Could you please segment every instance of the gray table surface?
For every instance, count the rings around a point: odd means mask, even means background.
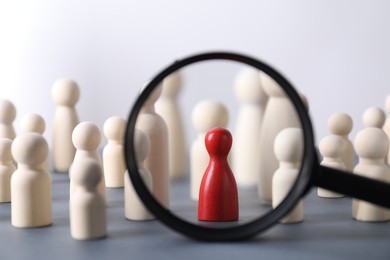
[[[322,199],[317,197],[314,189],[304,200],[305,218],[303,223],[297,224],[278,224],[254,239],[241,242],[215,243],[194,241],[175,232],[166,227],[158,221],[138,222],[129,221],[124,218],[123,199],[123,189],[107,189],[108,236],[104,239],[91,241],[77,241],[72,239],[70,235],[68,202],[69,182],[67,174],[53,173],[53,225],[44,228],[18,229],[11,226],[10,217],[10,203],[0,204],[0,259],[203,259],[353,259],[390,259],[390,223],[363,223],[355,221],[351,218],[351,199],[347,198],[337,199]],[[183,188],[170,193],[175,197],[181,194],[185,197]]]

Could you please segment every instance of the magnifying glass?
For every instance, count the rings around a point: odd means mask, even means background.
[[[314,138],[312,126],[306,107],[300,95],[288,81],[278,72],[270,66],[261,61],[245,55],[226,52],[211,52],[184,58],[176,61],[156,75],[146,86],[140,94],[132,108],[128,119],[125,138],[125,158],[130,178],[139,197],[151,213],[159,220],[172,229],[194,239],[210,241],[222,241],[241,240],[250,238],[278,223],[282,218],[286,216],[312,187],[316,186],[355,198],[373,203],[380,206],[390,208],[390,184],[336,169],[326,167],[320,165],[314,142]],[[192,78],[205,77],[212,77],[212,74],[207,74],[210,66],[217,65],[222,62],[229,65],[222,65],[228,71],[234,71],[230,64],[238,67],[249,66],[264,73],[279,85],[285,94],[289,98],[299,120],[303,135],[303,150],[299,173],[292,187],[285,198],[274,210],[268,205],[261,202],[253,189],[242,188],[238,187],[238,193],[240,205],[240,216],[238,221],[216,222],[199,221],[196,213],[198,202],[190,198],[188,181],[170,181],[169,187],[172,201],[169,205],[156,198],[144,182],[138,169],[137,156],[134,146],[133,147],[138,118],[145,104],[168,76],[180,70],[186,72],[194,69]],[[188,205],[181,204],[187,195]],[[198,68],[203,64],[208,64],[204,70]],[[209,86],[211,94],[216,86]],[[199,71],[207,72],[202,76],[198,75]],[[231,91],[221,87],[219,91]],[[179,197],[180,203],[173,203]],[[227,73],[222,73],[224,79]]]

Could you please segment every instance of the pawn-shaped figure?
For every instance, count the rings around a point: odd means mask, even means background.
[[[0,138],[8,138],[12,140],[16,137],[15,131],[13,125],[13,121],[15,120],[16,116],[16,109],[13,103],[8,100],[0,100]]]
[[[276,157],[279,161],[279,167],[274,173],[272,181],[272,207],[275,208],[283,201],[293,186],[297,178],[298,178],[303,154],[303,134],[301,128],[286,128],[277,135],[274,145],[274,150]],[[279,222],[283,223],[295,223],[303,221],[303,203],[301,199],[290,213]]]
[[[78,160],[83,160],[87,158],[91,158],[96,160],[102,168],[102,163],[98,153],[98,148],[100,144],[101,140],[101,134],[99,129],[94,123],[87,121],[84,122],[82,122],[75,127],[72,134],[72,139],[73,143],[77,150],[74,159],[74,163]],[[98,184],[98,190],[101,195],[105,198],[106,194],[105,185],[105,180],[103,176]],[[71,181],[70,190],[70,197],[73,193],[73,187]],[[69,173],[70,179],[73,177],[73,170],[71,169]]]
[[[191,164],[190,171],[190,180],[191,186],[190,195],[193,200],[198,200],[199,196],[199,190],[203,175],[209,162],[209,156],[207,152],[204,140],[207,132],[214,127],[227,127],[229,117],[227,108],[224,104],[213,100],[204,100],[198,103],[197,103],[192,112],[192,121],[196,131],[197,131],[197,136],[191,147],[191,151],[190,160]]]
[[[375,127],[366,127],[357,134],[355,140],[355,149],[359,157],[359,162],[354,169],[355,174],[385,182],[390,182],[390,168],[385,162],[385,161],[389,147],[389,141],[383,130]],[[353,218],[359,221],[371,222],[382,221],[386,221],[390,220],[389,210],[365,201],[362,201],[357,199],[353,199],[352,203],[352,214]]]
[[[185,177],[187,168],[186,145],[184,128],[182,120],[181,109],[180,109],[177,97],[181,88],[181,79],[180,74],[177,72],[166,77],[163,82],[161,95],[155,105],[157,115],[158,114],[163,118],[167,126],[168,132],[169,167],[169,174],[171,179],[179,179]]]
[[[90,158],[86,158],[83,160],[77,160],[72,164],[71,169],[74,174],[71,180],[74,190],[69,203],[70,209],[70,229],[72,238],[79,240],[88,240],[102,238],[106,236],[106,215],[105,200],[103,196],[97,191],[97,187],[103,177],[101,167],[96,160]]]
[[[367,109],[366,109],[364,113],[363,112],[362,120],[365,127],[371,127],[382,128],[385,122],[386,118],[385,112],[380,108],[376,107],[371,107]]]
[[[236,182],[233,174],[229,166],[227,157],[232,145],[232,137],[230,133],[227,129],[221,127],[217,127],[208,131],[205,138],[205,145],[210,158],[209,163],[202,179],[199,192],[198,215],[198,220],[203,221],[221,222],[224,221],[237,221],[239,217],[238,194]]]
[[[329,118],[327,124],[331,134],[339,136],[343,139],[345,144],[345,148],[343,153],[341,159],[344,164],[347,171],[352,172],[354,167],[354,159],[355,153],[352,141],[349,139],[349,135],[352,130],[353,126],[353,120],[348,114],[339,112],[337,113],[333,113]]]
[[[0,138],[0,203],[9,202],[11,202],[11,177],[14,172],[16,168],[13,163],[13,159],[12,157],[11,150],[12,140],[7,138]]]
[[[169,196],[169,159],[168,136],[168,129],[166,124],[162,117],[155,112],[155,103],[161,95],[162,90],[162,86],[158,85],[153,91],[144,104],[137,119],[136,128],[142,131],[147,137],[150,142],[150,152],[144,163],[146,169],[151,173],[153,186],[152,191],[155,197],[161,204],[167,208],[169,208],[170,203]],[[144,89],[147,85],[146,83],[143,87]]]
[[[384,124],[383,129],[388,137],[389,141],[390,139],[390,95],[388,95],[385,102],[385,106],[387,113],[387,117]],[[390,166],[390,147],[389,150],[387,157],[387,164],[389,164]]]
[[[323,138],[320,142],[319,146],[319,150],[323,158],[321,165],[333,168],[344,170],[346,169],[345,165],[341,159],[341,157],[344,153],[345,147],[345,141],[340,137],[336,135],[330,135]],[[343,195],[332,191],[321,188],[317,188],[317,196],[325,198],[338,198],[343,197]]]
[[[104,124],[103,129],[104,134],[108,141],[106,145],[103,150],[103,164],[105,183],[106,187],[115,188],[119,188],[124,186],[124,180],[123,176],[126,170],[126,167],[124,157],[124,149],[123,145],[124,141],[124,136],[126,125],[126,121],[122,118],[117,116],[113,116],[106,120]]]
[[[244,186],[256,186],[258,183],[258,177],[259,167],[258,163],[259,157],[259,142],[261,126],[265,105],[267,101],[267,96],[264,91],[260,81],[259,70],[252,68],[243,68],[236,77],[234,89],[236,98],[240,101],[240,105],[237,117],[236,126],[234,134],[235,138],[235,144],[233,148],[233,160],[232,164],[234,173],[238,184]]]
[[[281,87],[271,77],[264,73],[261,73],[261,83],[265,91],[269,97],[265,111],[261,129],[259,146],[260,152],[258,163],[259,165],[258,194],[263,203],[270,204],[272,203],[272,176],[277,169],[279,163],[273,152],[273,148],[276,137],[281,130],[291,127],[301,127],[297,112],[287,95]],[[304,98],[303,100],[304,104],[307,103]]]
[[[52,208],[51,185],[51,180],[50,176],[42,167],[43,162],[47,160],[48,152],[48,146],[46,141],[40,134],[34,133],[25,133],[18,136],[13,142],[11,150],[14,158],[18,164],[18,168],[13,174],[11,178],[11,196],[12,200],[11,207],[11,219],[13,227],[24,228],[41,227],[50,225],[52,222]]]
[[[59,79],[54,84],[52,88],[52,98],[56,106],[53,122],[52,133],[52,142],[51,146],[53,166],[54,170],[58,172],[67,172],[74,159],[76,150],[72,143],[72,132],[79,122],[78,115],[75,106],[80,96],[79,87],[75,81],[68,79]]]
[[[44,119],[39,115],[35,113],[29,113],[24,116],[21,120],[21,132],[24,133],[32,132],[37,133],[43,135],[44,132],[46,127]],[[50,174],[49,163],[48,159],[43,163],[42,167]]]
[[[126,171],[124,178],[125,180],[125,217],[130,220],[141,221],[154,219],[154,217],[146,208],[138,196],[130,179],[128,172]],[[152,189],[152,177],[149,171],[146,170],[144,166],[144,162],[148,155],[150,147],[150,143],[145,134],[141,130],[136,129],[134,139],[134,149],[136,154],[137,160],[138,171],[147,188],[151,191]]]

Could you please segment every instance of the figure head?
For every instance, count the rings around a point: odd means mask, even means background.
[[[232,144],[232,136],[230,132],[226,129],[222,127],[216,127],[211,129],[207,132],[207,133],[205,137],[205,142],[206,148],[210,156],[216,156],[226,158],[231,148]]]
[[[13,142],[11,147],[12,155],[18,164],[33,166],[40,164],[47,160],[48,152],[48,145],[46,141],[42,135],[35,133],[30,132],[28,133],[23,133],[15,138]]]
[[[0,123],[7,124],[13,124],[11,123],[15,120],[16,114],[16,109],[14,105],[11,101],[3,99],[1,99],[0,102]]]
[[[45,122],[43,118],[39,115],[35,113],[29,113],[31,114],[26,114],[21,120],[21,128],[22,132],[35,132],[41,134],[43,134],[45,130]]]
[[[103,130],[105,137],[109,140],[114,140],[123,143],[126,125],[126,120],[118,116],[115,116],[108,118],[105,122],[103,126]]]
[[[87,150],[95,150],[99,147],[101,140],[101,134],[99,129],[94,123],[87,121],[78,124],[74,129],[72,133],[72,141],[76,149]]]
[[[209,130],[214,127],[227,127],[228,122],[229,118],[228,111],[226,107],[223,103],[217,101],[211,100],[204,100],[198,103],[197,103],[192,112],[192,121],[194,126],[197,131],[201,133],[205,133]]]
[[[74,106],[77,102],[79,100],[80,92],[78,84],[74,81],[70,79],[58,79],[58,80],[54,82],[52,89],[52,98],[56,105],[63,106]]]
[[[348,114],[339,112],[331,115],[328,120],[327,124],[329,129],[332,134],[337,135],[346,136],[352,131],[353,123],[352,119]]]
[[[278,160],[283,162],[296,163],[301,162],[303,154],[303,142],[304,142],[302,129],[298,128],[285,128],[279,132],[275,139],[274,144],[274,149],[275,155]]]

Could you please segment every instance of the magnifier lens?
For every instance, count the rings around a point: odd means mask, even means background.
[[[164,77],[151,88],[146,87],[142,94],[147,97],[137,115],[135,128],[147,136],[149,145],[147,155],[136,156],[138,167],[150,173],[152,184],[148,183],[151,193],[158,203],[179,219],[200,227],[221,229],[239,227],[260,219],[268,214],[283,201],[294,185],[299,175],[304,151],[304,138],[298,113],[285,91],[277,82],[264,72],[258,69],[235,61],[213,60],[191,64]],[[301,220],[302,204],[298,203],[293,212],[281,221],[297,222]],[[234,193],[237,188],[238,210],[238,220],[225,219],[223,215],[234,210]],[[221,127],[230,132],[221,132],[224,136],[219,141],[214,132],[216,127]],[[205,210],[216,218],[199,219],[199,211]],[[224,138],[230,134],[232,138],[231,148]],[[229,173],[234,177],[234,181],[227,182]],[[218,201],[213,203],[204,198],[210,198]],[[133,147],[135,152],[139,151],[140,147]],[[202,203],[198,199],[202,192]],[[132,138],[140,138],[138,133]],[[229,152],[227,157],[222,150]],[[201,181],[207,175],[209,179]],[[140,144],[135,139],[134,144]],[[215,151],[211,147],[218,147]],[[199,207],[206,203],[204,208]]]
[[[251,237],[275,224],[292,211],[309,185],[311,173],[316,162],[311,125],[301,98],[289,83],[278,73],[266,64],[246,56],[229,53],[208,53],[188,57],[173,64],[162,71],[145,86],[133,107],[129,117],[125,144],[126,158],[131,180],[137,193],[148,209],[160,220],[175,230],[193,238],[205,240],[237,240]],[[141,131],[147,136],[150,145],[145,161],[137,160],[136,133]],[[144,170],[150,173],[152,185],[149,190],[141,174]],[[282,130],[286,133],[280,137],[278,135]],[[271,198],[276,190],[275,199]],[[278,178],[273,178],[279,171]]]

